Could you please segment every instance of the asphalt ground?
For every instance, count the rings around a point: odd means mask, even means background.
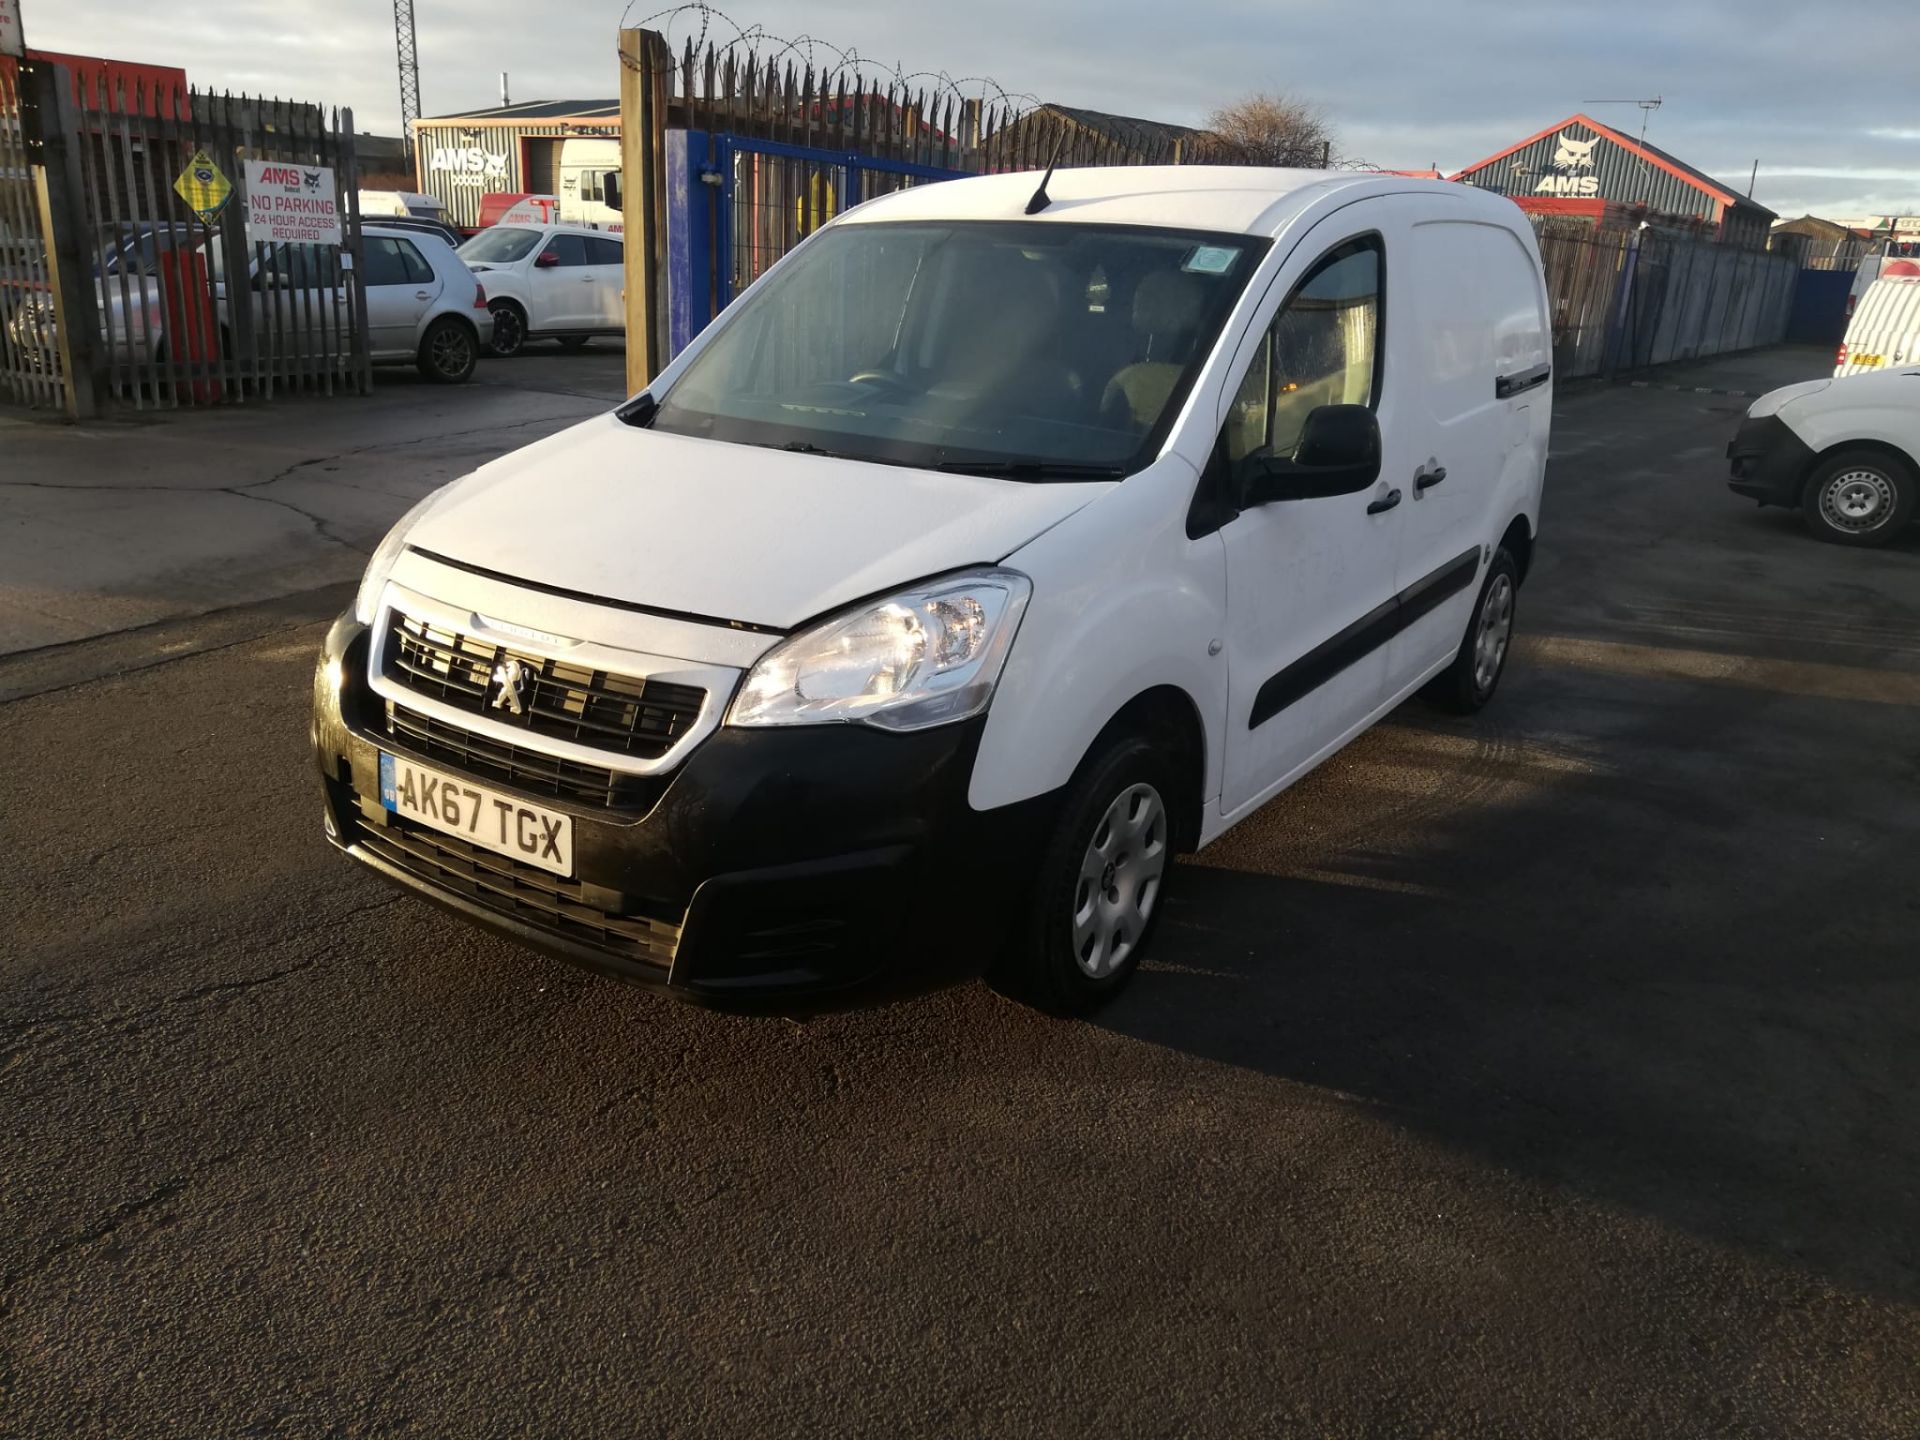
[[[1721,452],[1743,400],[1593,386],[1560,396],[1544,536],[1519,612],[1524,638],[1493,708],[1466,724],[1411,705],[1180,870],[1154,961],[1119,1002],[1087,1023],[1046,1021],[974,983],[895,1005],[799,1020],[708,1013],[528,954],[386,889],[326,850],[305,744],[310,662],[336,589],[0,662],[0,1172],[0,1435],[23,1436],[1169,1435],[1910,1437],[1920,1432],[1920,897],[1920,536],[1877,554],[1834,549],[1724,491]]]

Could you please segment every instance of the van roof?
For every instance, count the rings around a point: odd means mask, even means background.
[[[1356,199],[1367,193],[1433,192],[1481,202],[1519,218],[1511,201],[1468,186],[1364,172],[1225,166],[1119,166],[1058,169],[1048,186],[1050,206],[1032,218],[1040,221],[1111,223],[1269,235],[1320,196],[1349,189]],[[900,190],[861,205],[846,214],[845,223],[874,221],[1020,219],[1041,175],[1038,171],[963,178]]]

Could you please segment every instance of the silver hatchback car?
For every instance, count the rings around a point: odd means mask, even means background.
[[[427,379],[456,384],[471,378],[479,354],[492,340],[493,320],[481,285],[450,245],[436,235],[370,224],[363,228],[362,281],[366,298],[369,354],[375,364],[413,362]],[[347,298],[334,257],[311,246],[281,245],[249,259],[246,277],[233,285],[218,238],[205,247],[222,350],[231,346],[234,302],[251,304],[254,332],[297,350],[338,344],[311,317],[344,307]],[[168,356],[158,252],[193,243],[184,226],[144,223],[113,239],[104,271],[96,265],[96,299],[106,342],[116,363],[163,363]],[[52,351],[56,340],[52,304],[43,298],[23,304],[7,320],[10,340],[23,351]]]

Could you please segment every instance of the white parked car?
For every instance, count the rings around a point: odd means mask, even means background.
[[[1898,369],[1882,369],[1838,379],[1821,379],[1776,389],[1754,401],[1727,450],[1732,470],[1728,486],[1736,493],[1764,504],[1798,508],[1814,536],[1839,544],[1867,547],[1885,545],[1905,532],[1920,505],[1920,364]],[[1880,282],[1906,285],[1920,295],[1920,282]]]
[[[460,256],[482,280],[495,323],[491,351],[500,356],[516,355],[528,340],[551,338],[576,349],[595,336],[624,334],[624,251],[621,236],[579,226],[500,224],[481,231],[460,246]]]
[[[1531,226],[1508,201],[1467,187],[1378,175],[1206,167],[1130,168],[971,178],[901,191],[842,214],[779,263],[632,402],[489,464],[423,499],[384,539],[320,657],[313,731],[329,840],[371,869],[479,923],[583,963],[707,1000],[816,991],[988,963],[998,984],[1052,1012],[1078,1011],[1112,996],[1141,963],[1181,872],[1170,862],[1253,813],[1413,694],[1471,713],[1496,693],[1536,539],[1552,395],[1547,298]]]

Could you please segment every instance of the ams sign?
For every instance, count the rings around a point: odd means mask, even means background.
[[[1557,138],[1557,145],[1552,162],[1553,173],[1543,176],[1534,187],[1534,194],[1583,198],[1598,197],[1600,180],[1593,172],[1593,152],[1601,137],[1597,136],[1584,140],[1575,139],[1571,133],[1563,130]]]

